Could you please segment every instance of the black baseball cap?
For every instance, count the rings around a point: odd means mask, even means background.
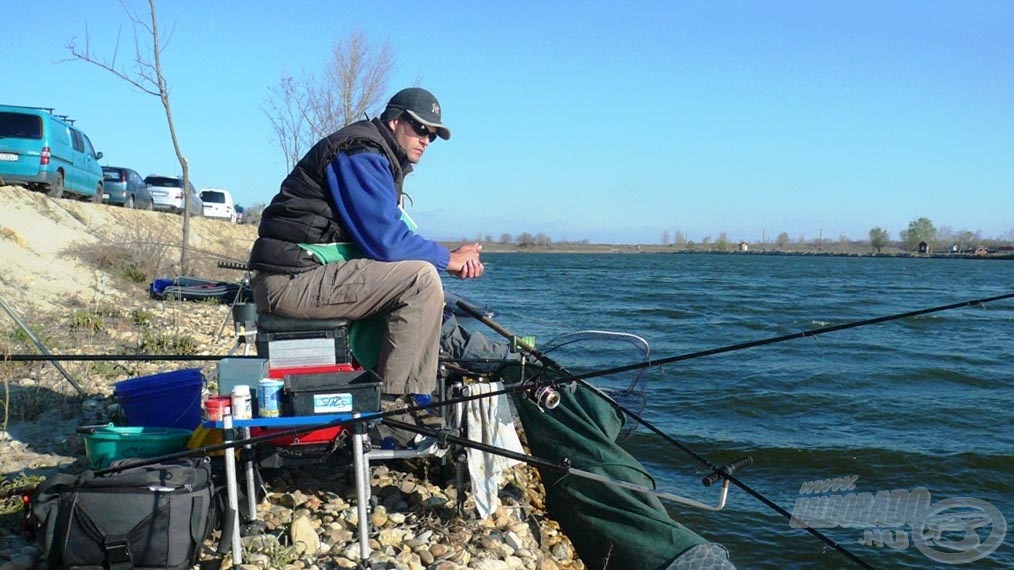
[[[451,135],[450,130],[441,121],[441,108],[436,98],[427,90],[415,87],[400,90],[390,99],[382,116],[384,120],[394,119],[402,113],[407,113],[417,121],[436,130],[438,136],[447,141]]]

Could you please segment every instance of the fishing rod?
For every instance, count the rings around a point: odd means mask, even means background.
[[[972,305],[977,305],[1014,297],[1014,293],[969,301],[848,323],[822,329],[797,333],[666,358],[579,375],[574,375],[551,358],[538,351],[535,347],[462,301],[457,306],[549,367],[564,375],[568,381],[575,381],[589,389],[613,407],[700,462],[713,471],[703,481],[707,485],[720,478],[737,486],[788,520],[792,521],[792,514],[733,475],[731,469],[717,465],[635,413],[589,384],[585,379],[656,366],[663,364],[718,354],[842,330]],[[833,539],[816,529],[805,525],[806,531],[863,568],[874,568]]]
[[[879,317],[867,319],[816,329],[806,330],[794,333],[663,358],[646,360],[642,362],[578,374],[571,374],[570,380],[581,380],[660,366],[672,363],[778,343],[801,338],[816,337],[823,334],[902,319],[969,306],[979,306],[992,302],[1014,298],[1014,292],[1000,295]],[[539,351],[530,343],[512,333],[481,312],[459,300],[458,307],[496,332],[511,341],[534,357],[554,368],[563,368],[557,363]]]
[[[57,362],[53,361],[52,354],[48,349],[28,327],[23,322],[5,302],[0,297],[0,306],[11,318],[19,328],[23,332],[30,338],[42,354],[33,356],[41,356],[40,360],[51,360],[53,365],[70,384],[75,388],[79,395],[84,396],[85,392],[65,368]],[[5,355],[5,360],[7,360],[9,355]]]
[[[576,376],[520,338],[506,330],[482,312],[459,300],[458,307],[512,341],[527,352],[568,377],[546,385],[577,381],[599,393],[597,389],[587,384],[584,379],[660,365],[683,360],[728,352],[851,328],[966,306],[977,305],[1014,297],[1014,293],[994,297],[969,301],[856,322],[735,345],[667,358],[646,361],[641,363],[588,373]],[[791,515],[731,475],[731,470],[727,467],[718,467],[610,398],[604,394],[600,394],[611,405],[713,469],[712,473],[704,480],[713,482],[720,478],[730,481],[791,520]],[[308,428],[296,428],[282,432],[207,447],[144,461],[126,463],[122,468],[137,467],[173,457],[193,456],[274,439],[286,434],[296,434],[321,428],[321,424]],[[530,387],[520,386],[491,393],[463,397],[423,406],[414,406],[379,414],[371,414],[369,420],[416,410],[421,410],[530,389]],[[864,567],[871,567],[812,528],[805,529]],[[360,418],[334,422],[326,425],[346,425],[367,420]],[[153,360],[181,359],[177,356],[160,356]],[[189,358],[211,360],[222,358],[217,356]],[[135,359],[152,359],[151,357],[138,355]],[[36,360],[48,359],[43,357]]]
[[[205,456],[220,451],[264,443],[280,438],[300,435],[313,431],[330,428],[351,426],[359,423],[383,420],[405,414],[438,409],[485,398],[508,394],[527,392],[532,388],[526,385],[519,385],[485,393],[468,395],[429,403],[424,405],[411,405],[385,411],[357,413],[346,418],[284,428],[261,435],[238,439],[148,458],[138,458],[95,471],[95,475],[104,475],[134,468],[152,465],[171,460]],[[83,433],[91,429],[105,426],[80,426],[78,432]],[[242,425],[234,425],[233,429],[246,427]]]
[[[612,406],[711,469],[712,473],[703,479],[704,484],[708,485],[720,478],[730,481],[791,522],[792,514],[736,478],[727,467],[719,467],[632,411],[623,406],[585,381],[585,379],[636,370],[681,361],[787,341],[798,338],[815,337],[822,334],[969,306],[981,306],[987,303],[1014,298],[1014,293],[1000,295],[857,321],[775,337],[660,359],[648,360],[644,362],[576,375],[572,374],[552,359],[539,351],[522,337],[517,336],[485,314],[459,300],[458,307],[542,362],[568,378],[550,384],[576,381],[585,386]],[[810,527],[804,527],[805,530],[864,568],[873,568],[829,537]]]
[[[41,355],[33,354],[21,354],[3,355],[1,360],[17,362],[52,361],[56,362],[65,361],[185,361],[214,361],[226,358],[243,358],[256,359],[256,356],[203,355],[146,355],[142,354],[126,355],[104,355],[86,354],[76,355],[72,354],[64,355],[50,354]]]
[[[346,426],[365,421],[378,420],[406,413],[436,409],[503,394],[530,393],[535,389],[555,386],[585,379],[654,366],[677,360],[683,360],[730,351],[735,347],[746,348],[771,343],[775,339],[770,339],[651,361],[577,375],[572,374],[552,359],[534,348],[530,343],[515,335],[494,321],[487,312],[482,312],[459,298],[457,305],[466,313],[476,318],[495,331],[516,342],[517,346],[564,374],[565,378],[532,383],[523,383],[487,393],[456,397],[423,405],[412,405],[384,412],[370,413],[362,417],[291,428],[272,433],[176,453],[148,460],[127,463],[128,468],[153,464],[163,460],[198,456],[243,445],[256,444],[291,435],[299,435],[322,428]],[[668,435],[616,402],[588,383],[581,383],[603,396],[612,405],[666,439],[670,439]],[[895,315],[820,330],[794,334],[775,338],[783,340],[849,328],[862,323],[869,324],[903,316]],[[902,314],[907,316],[1014,297],[1014,293],[997,297],[972,301]],[[722,469],[674,439],[674,444],[713,470],[712,476]],[[47,358],[65,359],[80,359],[83,355],[54,355]],[[46,357],[38,355],[8,355],[43,361]],[[143,355],[122,355],[131,359],[153,358]],[[212,360],[224,357],[208,355],[193,358]],[[160,360],[169,360],[177,357],[163,355],[154,358]],[[92,355],[89,359],[109,359],[112,357],[96,357]],[[252,357],[233,357],[238,358],[256,358]]]
[[[710,505],[691,499],[670,493],[658,491],[650,487],[609,477],[571,466],[568,460],[556,462],[452,435],[449,430],[438,430],[394,420],[384,422],[392,427],[425,435],[436,439],[438,445],[445,447],[450,443],[522,462],[538,468],[542,468],[635,491],[666,500],[709,511],[721,511],[726,505],[729,486],[729,480],[725,479],[716,505]],[[753,463],[752,459],[749,455],[721,468],[729,473]]]

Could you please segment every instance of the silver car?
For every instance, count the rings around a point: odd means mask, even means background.
[[[152,174],[145,178],[145,182],[149,187],[155,210],[169,211],[182,214],[184,206],[183,177],[171,177]],[[188,186],[190,197],[190,216],[203,216],[203,203],[191,182]]]

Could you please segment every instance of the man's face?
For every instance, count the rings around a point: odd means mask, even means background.
[[[430,128],[415,120],[407,113],[403,113],[399,118],[392,121],[392,128],[395,138],[405,151],[411,164],[417,164],[429,145],[436,137],[436,133]]]

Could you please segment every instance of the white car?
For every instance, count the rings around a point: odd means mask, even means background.
[[[232,223],[236,223],[237,219],[237,214],[231,193],[227,190],[211,188],[201,190],[200,196],[203,203],[203,213],[204,217],[211,218],[225,219]]]

